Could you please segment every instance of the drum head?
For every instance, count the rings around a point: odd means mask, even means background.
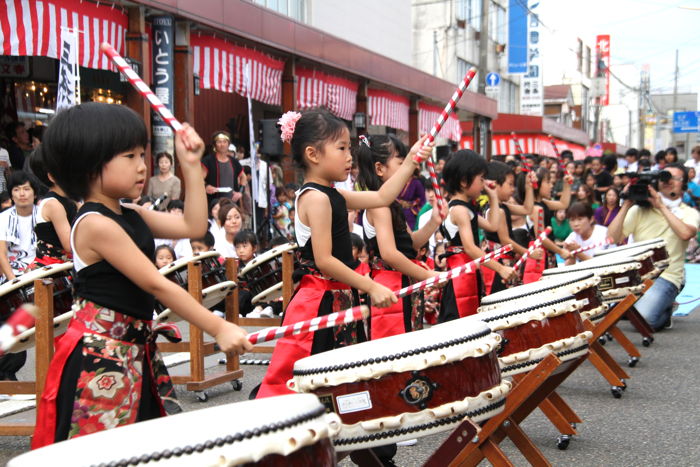
[[[252,304],[255,304],[259,302],[270,302],[278,299],[282,297],[283,282],[281,282],[267,289],[261,293],[253,297],[251,301]]]
[[[254,270],[261,264],[265,263],[283,254],[284,252],[297,249],[298,247],[296,243],[288,243],[283,245],[277,246],[253,258],[243,269],[239,271],[239,277],[243,277],[247,274]]]
[[[28,272],[0,286],[0,297],[17,289],[31,284],[36,280],[53,276],[59,274],[67,273],[73,269],[73,262],[65,262],[48,265]]]
[[[236,283],[232,281],[226,281],[202,290],[202,305],[206,308],[210,309],[226,298],[226,296],[234,290],[236,286]],[[157,322],[163,322],[170,321],[175,322],[183,320],[180,316],[173,312],[168,307],[155,317]]]
[[[36,329],[33,327],[14,337],[9,339],[10,345],[7,353],[16,353],[28,350],[35,346],[35,339]],[[53,331],[54,337],[62,335],[67,329],[74,312],[72,310],[58,316],[53,319]]]
[[[600,251],[595,254],[595,256],[601,256],[613,254],[626,250],[645,247],[651,249],[663,247],[665,248],[667,243],[663,238],[650,239],[652,240],[636,242],[630,244],[617,246],[605,249]]]
[[[577,293],[577,292],[594,286],[598,284],[600,280],[593,272],[587,271],[570,271],[566,276],[554,277],[545,281],[539,281],[518,286],[491,294],[482,298],[480,310],[487,307],[502,306],[503,304],[526,299],[536,296],[539,301],[539,294],[548,294],[548,297],[562,297]]]
[[[207,251],[209,252],[196,253],[190,256],[180,258],[173,262],[159,269],[159,271],[162,275],[166,276],[182,268],[186,268],[188,263],[196,261],[207,258],[217,258],[221,255],[215,251]]]
[[[207,408],[132,424],[57,443],[23,454],[9,461],[8,466],[13,467],[48,465],[86,466],[91,465],[166,465],[173,466],[238,465],[257,462],[269,455],[287,456],[290,465],[302,465],[293,455],[304,447],[326,445],[328,452],[324,455],[333,455],[328,439],[338,433],[340,424],[336,414],[328,414],[316,396],[295,394],[248,401]]]

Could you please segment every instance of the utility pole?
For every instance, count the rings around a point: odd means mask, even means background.
[[[438,52],[439,54],[438,45],[438,31],[434,29],[433,34],[433,43],[434,47],[433,56],[433,74],[434,76],[438,76]]]
[[[486,79],[488,64],[489,26],[489,12],[490,0],[481,0],[481,15],[479,39],[479,55],[478,70],[479,74],[478,87],[478,92],[485,95]]]
[[[676,48],[675,61],[674,85],[673,98],[673,103],[672,112],[675,112],[677,110],[678,86],[678,79],[679,69],[678,65],[679,57],[679,52]]]

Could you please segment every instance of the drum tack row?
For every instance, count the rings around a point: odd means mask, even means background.
[[[361,465],[381,465],[369,448],[442,432],[452,432],[424,465],[476,465],[484,459],[495,465],[513,465],[498,445],[507,436],[532,465],[551,465],[518,425],[538,406],[559,431],[558,446],[565,450],[581,420],[555,390],[584,360],[589,360],[610,383],[614,397],[621,397],[629,376],[600,345],[610,334],[630,353],[629,365],[634,367],[640,355],[633,343],[615,326],[624,315],[643,333],[645,346],[652,342],[651,332],[632,306],[669,262],[663,239],[615,248],[587,262],[546,271],[541,281],[505,290],[485,297],[478,314],[416,332],[376,340],[315,355],[297,361],[288,386],[298,394],[231,404],[135,424],[64,442],[19,456],[10,462],[10,466],[38,465],[42,459],[71,459],[71,465],[138,465],[156,461],[172,465],[334,465],[348,454]],[[190,278],[194,272],[201,274],[201,300],[213,302],[227,295],[228,306],[236,293],[230,262],[223,272],[209,256],[187,263],[187,277],[183,276],[183,266],[164,271],[192,291]],[[254,278],[278,277],[276,284],[260,283],[257,296],[275,287],[264,299],[281,294],[281,260],[272,265],[267,258],[268,270],[255,272]],[[125,442],[154,432],[169,432],[147,444]],[[220,416],[237,422],[226,428],[206,421]],[[169,310],[159,310],[159,319],[165,319]]]

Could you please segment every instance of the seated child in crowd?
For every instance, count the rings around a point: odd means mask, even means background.
[[[156,268],[160,269],[170,264],[175,261],[176,257],[175,252],[171,246],[167,245],[161,245],[156,248],[154,256],[154,261]]]
[[[190,239],[190,244],[193,254],[200,253],[208,252],[213,250],[215,241],[214,237],[210,231],[207,231],[203,237],[198,239]],[[220,261],[223,262],[224,258],[220,256]]]
[[[576,202],[567,210],[567,216],[573,231],[566,239],[563,246],[570,251],[574,250],[601,242],[605,240],[607,236],[607,228],[595,223],[593,209],[589,203]],[[598,251],[605,249],[607,247],[603,246],[577,254],[575,259],[571,258],[566,260],[566,264],[574,264],[576,260],[581,261],[589,259]]]

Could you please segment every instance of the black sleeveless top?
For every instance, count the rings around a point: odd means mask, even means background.
[[[105,260],[101,260],[78,271],[74,276],[74,296],[86,299],[100,305],[139,319],[152,320],[155,303],[154,296],[144,291]],[[129,236],[149,260],[153,260],[155,247],[152,233],[142,218],[136,211],[123,207],[121,216],[102,204],[90,202],[84,204],[78,212],[76,219],[86,212],[97,212],[115,221]]]
[[[547,204],[542,201],[538,201],[540,202],[535,202],[535,205],[542,207],[543,211],[544,221],[544,226],[547,227],[551,227],[551,223],[552,213],[551,209],[547,206]],[[550,240],[554,240],[554,236],[552,232],[548,237]]]
[[[508,235],[512,237],[513,228],[512,230],[512,222],[510,210],[506,204],[501,204],[503,205],[498,205],[503,209],[506,219]],[[500,243],[499,237],[498,236],[498,232],[493,232],[485,231],[485,238],[490,241]]]
[[[55,247],[62,248],[61,242],[56,232],[52,222],[46,221],[47,222],[36,223],[35,230],[37,241],[42,241]],[[52,191],[49,191],[44,198],[45,199],[53,198],[57,200],[63,207],[66,212],[68,222],[72,224],[76,217],[77,211],[77,207],[75,202]]]
[[[411,236],[407,230],[407,225],[403,211],[395,200],[395,206],[391,206],[393,233],[397,250],[409,259],[416,259],[417,255],[417,251],[413,247],[413,241]],[[378,245],[377,236],[370,239],[365,234],[364,239],[367,246],[367,252],[370,257],[381,257]],[[397,227],[403,226],[403,229]],[[395,209],[398,205],[399,209]]]
[[[474,244],[478,246],[479,245],[478,224],[478,211],[476,206],[472,203],[468,203],[464,201],[456,199],[453,199],[448,203],[448,207],[459,206],[463,206],[470,210],[473,215],[471,221],[470,221]],[[448,230],[444,229],[445,238],[450,242],[450,246],[463,246],[459,231],[456,232],[454,237],[450,237]]]
[[[331,205],[332,213],[331,235],[332,237],[332,256],[339,260],[348,266],[353,263],[352,249],[352,245],[349,228],[346,202],[344,197],[334,188],[329,187],[314,183],[306,183],[301,187],[300,192],[306,188],[312,188],[325,194],[329,199]],[[310,237],[305,245],[299,247],[300,256],[302,263],[313,268],[317,269],[313,254],[312,241]]]

